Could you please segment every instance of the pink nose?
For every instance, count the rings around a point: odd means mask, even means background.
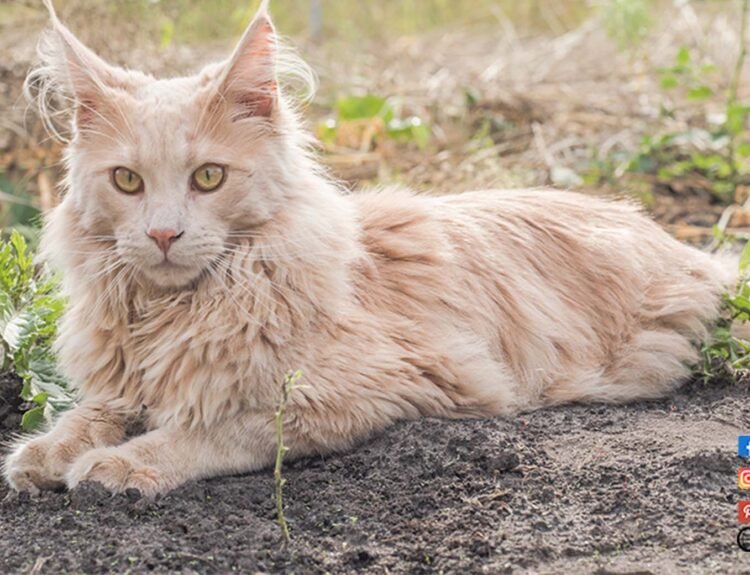
[[[167,254],[172,244],[182,236],[182,232],[178,233],[173,229],[152,229],[147,231],[147,235],[153,239],[165,255]]]

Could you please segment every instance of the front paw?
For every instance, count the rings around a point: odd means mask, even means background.
[[[51,441],[45,437],[39,437],[17,446],[6,458],[3,471],[7,482],[15,491],[27,491],[33,494],[38,494],[41,489],[54,489],[63,487],[65,474],[73,458],[71,451],[65,444]]]
[[[116,447],[109,447],[95,449],[86,453],[74,462],[66,476],[66,484],[71,489],[83,481],[92,481],[100,483],[113,493],[120,493],[132,488],[137,489],[145,496],[150,497],[166,490],[158,471],[152,467],[144,465],[132,457],[123,449]]]

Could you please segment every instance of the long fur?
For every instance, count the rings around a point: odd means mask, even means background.
[[[31,490],[95,479],[115,491],[133,487],[154,495],[192,478],[259,468],[271,463],[275,449],[273,417],[285,373],[301,369],[305,385],[291,395],[285,432],[293,456],[343,449],[400,419],[423,416],[466,417],[505,415],[569,401],[619,402],[665,394],[686,378],[733,276],[722,262],[674,240],[632,205],[563,192],[538,190],[482,191],[443,197],[420,196],[404,189],[388,189],[348,195],[327,179],[316,161],[292,103],[274,81],[282,68],[309,86],[313,77],[296,59],[280,58],[270,19],[262,9],[232,58],[189,78],[162,80],[110,67],[80,51],[61,48],[69,33],[56,21],[41,50],[42,63],[28,82],[42,86],[40,102],[48,102],[50,90],[89,107],[73,121],[65,199],[46,220],[43,254],[62,271],[69,301],[57,342],[62,369],[77,386],[80,404],[43,436],[20,442],[6,462],[4,474],[14,488]],[[185,188],[189,162],[220,161],[230,167],[226,184],[211,196],[195,196]],[[142,198],[127,197],[113,189],[105,173],[118,164],[140,169],[147,185]],[[165,224],[186,231],[168,255],[182,267],[160,271],[161,254],[142,230]],[[148,432],[126,440],[124,422],[142,414]],[[271,117],[254,117],[249,101],[274,97]]]

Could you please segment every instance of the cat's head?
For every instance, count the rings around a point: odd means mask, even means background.
[[[47,102],[64,99],[71,114],[71,135],[66,154],[68,171],[65,207],[74,211],[83,232],[155,286],[173,288],[189,285],[215,262],[234,239],[248,236],[282,211],[289,187],[286,183],[302,160],[301,139],[295,117],[279,86],[279,68],[311,83],[311,71],[298,60],[282,55],[264,2],[228,60],[207,67],[192,77],[161,79],[108,64],[80,42],[57,18],[48,1],[53,24],[40,43],[41,66],[31,73],[26,85],[35,91],[43,112]]]

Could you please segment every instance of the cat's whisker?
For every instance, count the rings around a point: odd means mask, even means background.
[[[225,245],[224,252],[238,255],[247,254],[253,261],[270,262],[268,263],[290,261],[307,261],[314,258],[325,257],[335,257],[336,253],[334,249],[322,250],[309,250],[293,251],[286,249],[288,246],[271,246],[266,248],[266,250],[255,249],[247,250],[240,248],[235,248]],[[272,251],[275,253],[263,253],[266,251]]]
[[[109,298],[115,288],[118,287],[119,282],[123,279],[129,268],[123,265],[119,270],[114,273],[109,285],[107,285],[105,289],[97,298],[94,305],[85,315],[90,318],[97,318],[100,310],[102,306],[106,306],[109,302]]]
[[[95,236],[91,236],[86,238],[87,240],[97,242],[113,242],[113,243],[117,241],[116,237],[103,236],[99,237]]]
[[[107,266],[95,272],[91,275],[92,280],[98,280],[103,278],[108,275],[110,275],[120,266],[124,264],[118,260],[114,260],[116,261],[109,262]]]
[[[258,289],[265,286],[269,287],[283,298],[285,304],[292,314],[296,313],[300,318],[303,315],[299,309],[290,304],[289,297],[272,279],[266,277],[262,283],[258,283],[255,279],[249,276],[247,268],[244,266],[239,267],[233,266],[231,262],[225,256],[223,259],[228,267],[227,272],[232,274],[233,278],[233,285],[239,289],[253,300],[253,305],[262,308],[267,317],[274,317],[275,321],[281,325],[285,330],[289,331],[291,327],[290,323],[279,316],[258,290],[252,290],[240,280],[244,279],[249,284],[255,285]]]
[[[116,253],[117,248],[115,246],[111,246],[101,249],[95,249],[93,248],[89,250],[76,250],[72,249],[66,250],[66,254],[97,255],[107,255]]]
[[[264,328],[264,324],[250,313],[245,307],[240,304],[234,296],[231,289],[223,280],[221,274],[215,273],[212,277],[217,281],[220,287],[222,287],[224,291],[232,303],[239,313],[253,324],[260,330]]]

